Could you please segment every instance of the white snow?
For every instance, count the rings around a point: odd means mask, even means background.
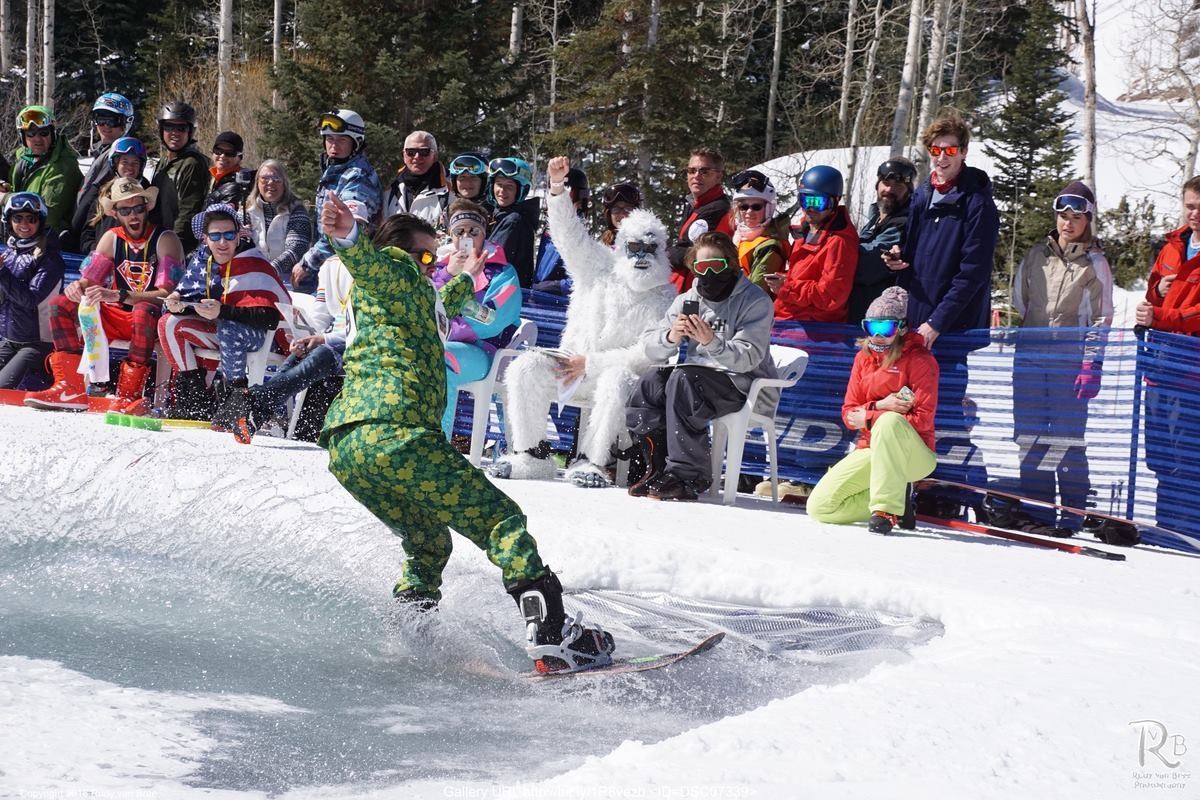
[[[369,790],[350,785],[294,789],[286,797],[831,797],[1110,798],[1147,796],[1138,782],[1178,782],[1183,788],[1154,790],[1149,797],[1200,797],[1196,741],[1199,736],[1200,562],[1190,557],[1135,550],[1120,564],[966,535],[872,536],[863,527],[820,525],[793,510],[742,500],[738,507],[660,503],[630,498],[619,490],[584,490],[560,483],[506,482],[502,486],[521,504],[546,559],[571,587],[656,591],[709,600],[772,607],[847,605],[932,617],[945,624],[945,636],[850,683],[812,688],[650,745],[634,740],[565,767],[566,773],[529,785],[433,781]],[[0,406],[6,528],[0,552],[59,537],[102,542],[109,538],[153,552],[163,541],[152,527],[101,525],[104,497],[116,506],[140,495],[168,521],[206,497],[204,516],[224,559],[214,569],[238,569],[263,552],[336,571],[385,597],[400,560],[394,537],[349,498],[324,468],[325,455],[316,448],[261,438],[248,448],[207,430],[155,433],[106,426],[96,415],[66,415]],[[248,707],[269,715],[300,712],[277,698],[210,696],[122,688],[42,660],[0,657],[0,794],[32,797],[73,788],[174,798],[200,790],[187,776],[216,744],[200,730],[197,714],[212,707]],[[478,550],[456,537],[449,580],[497,575]],[[1151,752],[1139,766],[1140,720],[1157,720],[1173,739],[1159,752],[1180,767],[1170,770]],[[384,712],[379,723],[410,731],[411,713]],[[514,725],[550,724],[513,703]],[[48,487],[43,502],[24,502],[32,486]],[[246,536],[248,514],[279,521],[253,525],[254,537]]]

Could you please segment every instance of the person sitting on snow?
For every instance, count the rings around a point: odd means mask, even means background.
[[[564,357],[531,350],[519,355],[509,366],[505,376],[509,453],[492,468],[495,476],[525,479],[554,477],[556,467],[545,439],[549,406],[559,395],[560,386],[580,381],[574,393],[591,398],[592,407],[577,450],[583,455],[567,473],[576,486],[605,487],[609,483],[603,469],[611,459],[611,449],[625,429],[625,400],[637,380],[637,373],[650,364],[638,334],[659,321],[676,295],[666,254],[667,230],[650,211],[636,209],[623,220],[613,250],[592,238],[576,214],[565,185],[570,163],[564,156],[549,162],[548,224],[574,286],[560,345]]]
[[[471,201],[457,200],[449,208],[449,227],[452,249],[447,261],[441,263],[432,276],[434,283],[439,289],[464,270],[469,260],[484,259],[484,267],[475,283],[475,300],[480,310],[474,317],[464,314],[452,318],[446,344],[447,403],[442,420],[442,428],[448,439],[451,437],[460,385],[481,379],[489,373],[495,352],[508,344],[520,322],[522,296],[515,268],[506,260],[503,248],[484,240],[487,211]]]
[[[935,451],[934,416],[937,407],[939,368],[920,333],[907,328],[908,293],[900,287],[888,287],[869,307],[862,325],[866,335],[859,342],[860,350],[855,359],[841,411],[846,426],[860,431],[857,447],[823,475],[806,502],[809,516],[821,522],[847,524],[869,518],[869,531],[888,535],[911,510],[907,484],[929,476],[938,464]],[[913,527],[910,519],[904,526]]]
[[[49,358],[55,382],[49,389],[26,396],[25,405],[46,409],[84,410],[90,406],[80,367],[84,343],[78,315],[82,300],[88,306],[98,306],[102,331],[108,340],[123,339],[130,342],[127,358],[121,363],[115,398],[107,400],[107,409],[129,413],[145,413],[148,409],[144,394],[150,359],[157,340],[157,325],[163,299],[172,289],[183,268],[183,248],[175,232],[155,226],[147,220],[157,198],[157,188],[143,186],[138,179],[122,178],[116,180],[103,204],[105,212],[116,217],[121,226],[104,233],[81,269],[81,278],[66,286],[62,295],[51,300],[50,319],[55,351]],[[104,395],[111,386],[102,382],[91,385],[91,394]]]
[[[692,287],[677,297],[662,319],[641,334],[647,355],[661,365],[643,372],[627,404],[626,423],[639,438],[648,471],[629,488],[629,494],[665,500],[694,500],[711,485],[711,453],[707,430],[711,420],[743,408],[753,379],[777,376],[769,348],[774,306],[770,297],[747,277],[739,266],[737,245],[724,233],[712,231],[700,235],[686,258],[695,276]],[[778,389],[760,394],[759,410],[770,414],[779,398]]]
[[[230,204],[214,204],[193,218],[194,235],[206,243],[193,257],[177,289],[165,298],[164,305],[169,313],[159,321],[159,335],[174,371],[174,393],[172,415],[193,419],[212,418],[214,430],[233,431],[244,444],[250,441],[247,360],[250,353],[259,350],[280,321],[277,303],[291,300],[275,269],[256,247],[237,252],[241,235],[240,212]],[[206,390],[206,371],[198,360],[196,349],[217,349],[220,355],[220,373],[223,377],[224,395],[209,399]],[[212,414],[214,400],[222,405]]]

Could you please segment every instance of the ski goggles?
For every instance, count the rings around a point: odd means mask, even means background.
[[[634,184],[621,183],[606,188],[602,196],[603,205],[611,207],[620,202],[638,208],[642,207],[642,193]]]
[[[953,158],[958,156],[962,148],[959,146],[948,146],[942,147],[931,145],[927,149],[930,156],[936,158],[944,154],[948,157]]]
[[[522,173],[521,166],[515,159],[509,158],[498,158],[491,160],[488,164],[488,171],[489,175],[499,175],[510,178],[516,178]]]
[[[424,249],[415,249],[417,250],[408,251],[410,256],[417,263],[424,267],[428,267],[436,262],[436,255],[431,251]]]
[[[821,212],[825,211],[833,207],[834,203],[833,198],[827,195],[815,193],[805,193],[801,195],[801,204],[803,209]]]
[[[469,174],[474,175],[481,176],[485,174],[487,169],[487,164],[479,156],[463,154],[458,156],[452,160],[449,167],[449,171],[451,175]]]
[[[326,113],[320,117],[318,125],[319,130],[322,135],[330,134],[348,135],[352,133],[356,133],[360,134],[365,133],[361,126],[353,125],[334,113]]]
[[[732,186],[736,189],[740,189],[748,187],[757,191],[764,191],[769,183],[767,177],[762,173],[756,170],[743,170],[734,175],[731,180]]]
[[[720,273],[723,272],[729,268],[729,261],[725,258],[712,258],[708,259],[698,259],[693,262],[692,269],[697,276]]]
[[[30,211],[42,216],[46,214],[47,210],[39,195],[31,192],[21,192],[10,195],[7,203],[10,213],[21,211]]]
[[[53,124],[53,119],[52,115],[43,110],[35,108],[27,108],[18,115],[17,122],[17,126],[19,130],[28,131],[32,128],[44,128],[49,129]]]
[[[629,256],[654,255],[657,251],[657,242],[646,242],[632,241],[626,243],[626,251]]]
[[[917,173],[914,165],[907,162],[893,159],[886,161],[880,165],[877,171],[877,178],[883,181],[913,183]]]
[[[1093,214],[1095,209],[1094,204],[1086,198],[1078,195],[1070,194],[1058,195],[1054,200],[1053,209],[1055,213],[1060,213],[1068,211],[1074,212],[1080,214]]]
[[[93,123],[99,126],[112,127],[124,127],[125,123],[125,118],[111,112],[94,112],[92,116]]]
[[[863,320],[861,324],[864,331],[869,336],[891,337],[895,335],[904,323],[904,321],[892,318],[869,318]]]

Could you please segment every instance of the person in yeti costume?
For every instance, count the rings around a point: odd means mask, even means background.
[[[568,471],[567,477],[578,486],[603,487],[609,484],[602,468],[609,462],[611,447],[625,430],[624,405],[639,373],[651,364],[638,336],[661,319],[677,294],[670,280],[666,226],[650,212],[640,209],[631,212],[620,225],[613,250],[593,239],[575,212],[565,181],[571,163],[564,156],[549,161],[548,225],[574,286],[559,349],[570,357],[559,357],[536,350],[523,353],[510,364],[505,377],[509,452],[492,471],[496,476],[523,479],[555,477],[555,465],[545,439],[549,407],[558,397],[560,382],[569,383],[582,376],[575,397],[590,397],[593,406],[578,447],[581,457]]]

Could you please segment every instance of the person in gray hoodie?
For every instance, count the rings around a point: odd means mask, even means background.
[[[710,420],[741,409],[754,378],[777,376],[769,345],[775,310],[771,298],[747,278],[739,267],[737,246],[721,231],[701,234],[684,259],[696,277],[692,287],[674,300],[661,323],[641,334],[647,356],[661,365],[643,373],[627,404],[626,423],[639,440],[647,466],[644,476],[629,488],[629,494],[665,500],[695,500],[713,482],[708,427]],[[778,400],[778,389],[759,394],[759,410],[770,414]]]

